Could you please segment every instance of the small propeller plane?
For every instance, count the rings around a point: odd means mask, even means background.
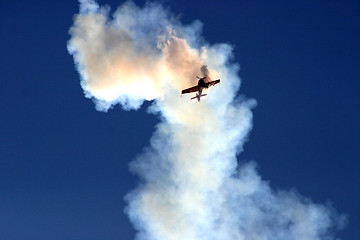
[[[197,76],[198,80],[199,78],[198,85],[187,89],[182,90],[182,94],[194,92],[198,92],[195,97],[192,97],[191,100],[197,98],[198,102],[199,102],[201,97],[208,95],[206,94],[202,94],[203,89],[206,88],[206,89],[217,84],[218,83],[220,83],[220,79],[208,82],[205,82],[205,80],[207,77],[200,78]]]

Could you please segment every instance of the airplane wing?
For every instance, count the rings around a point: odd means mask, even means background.
[[[216,80],[213,81],[209,82],[208,83],[209,88],[210,87],[215,85],[219,83],[220,83],[220,79]]]
[[[195,92],[199,91],[199,87],[197,86],[192,87],[187,89],[182,90],[182,94],[187,93]]]

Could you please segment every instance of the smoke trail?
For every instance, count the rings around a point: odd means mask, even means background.
[[[137,230],[137,239],[161,240],[195,239],[217,240],[240,239],[302,239],[307,240],[332,239],[332,229],[341,225],[344,219],[336,215],[330,207],[313,203],[309,200],[293,192],[275,191],[257,174],[255,162],[242,163],[238,167],[236,156],[241,152],[243,144],[252,126],[252,110],[256,101],[236,98],[241,81],[237,75],[238,65],[232,63],[232,48],[225,44],[208,45],[200,38],[201,22],[196,22],[188,26],[184,26],[159,4],[149,3],[142,8],[137,7],[133,2],[127,2],[119,7],[110,18],[109,7],[100,7],[93,0],[81,0],[80,5],[80,13],[75,16],[74,23],[70,30],[71,38],[68,43],[68,51],[72,54],[81,78],[81,84],[87,97],[93,99],[98,110],[106,111],[118,103],[125,109],[138,109],[145,100],[154,100],[149,112],[161,115],[163,120],[158,124],[148,146],[130,165],[130,169],[142,179],[141,185],[126,196],[128,204],[126,212]],[[194,76],[222,77],[221,86],[210,89],[211,93],[200,103],[188,101],[188,97],[179,98],[179,91],[196,83]]]

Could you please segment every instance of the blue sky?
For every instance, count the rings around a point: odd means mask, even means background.
[[[146,113],[146,106],[137,111],[124,111],[118,106],[107,113],[97,112],[92,101],[84,97],[71,55],[67,52],[66,43],[69,39],[68,31],[73,21],[73,14],[78,13],[78,3],[74,1],[38,1],[1,2],[1,69],[2,75],[0,83],[1,128],[0,167],[0,237],[7,239],[132,239],[135,232],[123,210],[125,206],[123,197],[137,185],[138,179],[128,171],[128,163],[146,146],[159,117]],[[355,1],[298,1],[291,3],[287,1],[266,2],[258,1],[199,1],[195,2],[164,1],[174,14],[181,14],[181,21],[186,24],[198,19],[204,23],[203,36],[210,44],[225,42],[234,46],[234,61],[240,63],[241,69],[242,86],[239,93],[257,100],[258,104],[254,111],[254,127],[242,153],[238,156],[238,160],[256,160],[260,175],[275,189],[287,190],[295,188],[302,195],[322,204],[330,202],[337,211],[348,215],[348,226],[336,235],[342,239],[355,239],[360,236],[360,191],[359,163],[360,123],[359,103],[360,99],[360,69],[359,4]],[[122,2],[115,1],[98,1],[101,5],[108,4],[114,9]]]

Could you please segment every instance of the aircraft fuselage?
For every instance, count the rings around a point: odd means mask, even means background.
[[[206,77],[202,77],[204,78],[200,78],[198,82],[198,94],[197,92],[195,99],[196,97],[199,103],[201,97],[204,96],[208,95],[206,94],[202,94],[202,92],[204,88],[208,88],[208,84],[205,83],[205,81]]]

